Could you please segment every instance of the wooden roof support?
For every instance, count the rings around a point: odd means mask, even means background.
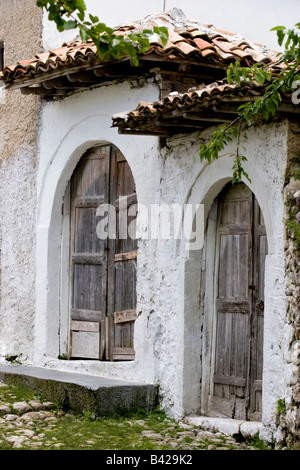
[[[68,93],[66,89],[60,89],[60,90],[52,88],[47,90],[47,89],[42,86],[30,87],[25,87],[25,86],[20,88],[21,93],[24,95],[28,95],[32,94],[42,96],[55,96],[59,95],[60,96],[64,96]]]
[[[91,84],[89,83],[97,84],[99,81],[96,77],[93,71],[87,71],[83,72],[69,73],[66,76],[70,83],[86,83]]]

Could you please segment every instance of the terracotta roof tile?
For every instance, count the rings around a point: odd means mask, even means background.
[[[212,48],[212,44],[210,42],[206,41],[200,37],[198,37],[198,36],[194,38],[194,41],[197,46],[202,52],[207,49],[211,49]]]
[[[143,19],[118,27],[116,34],[125,34],[129,31],[147,28],[151,26],[166,26],[169,31],[169,39],[165,48],[156,34],[150,40],[151,46],[146,55],[152,54],[168,58],[172,57],[179,61],[191,57],[195,60],[199,59],[219,63],[239,60],[247,65],[256,62],[273,64],[276,60],[276,53],[265,49],[233,33],[224,32],[211,25],[204,25],[192,20],[188,20],[180,9],[174,8],[169,11],[155,15],[150,15]],[[64,68],[68,72],[70,68],[79,66],[84,63],[92,65],[100,63],[94,43],[90,40],[84,43],[76,40],[64,44],[60,47],[47,52],[37,54],[33,59],[21,61],[14,65],[5,67],[0,78],[8,84],[20,79],[32,79],[45,75],[45,79],[54,70]]]
[[[180,93],[174,92],[170,94],[163,99],[152,103],[141,102],[134,110],[117,114],[112,117],[114,127],[134,129],[139,128],[140,125],[150,119],[152,120],[161,119],[163,115],[178,110],[183,113],[195,109],[199,112],[208,108],[223,100],[230,100],[231,98],[244,97],[254,98],[262,94],[262,86],[251,84],[246,84],[240,87],[236,84],[228,84],[225,80],[207,85],[202,85],[185,93]]]

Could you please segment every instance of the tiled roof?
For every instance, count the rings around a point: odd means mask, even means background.
[[[168,27],[169,33],[169,39],[164,48],[157,35],[153,35],[150,41],[151,46],[145,55],[152,55],[162,58],[180,60],[187,59],[219,64],[227,64],[237,60],[246,66],[254,63],[273,64],[276,60],[276,53],[256,44],[246,40],[240,35],[226,32],[217,29],[211,25],[204,25],[196,21],[187,19],[181,10],[174,8],[167,12],[156,15],[151,15],[141,20],[117,27],[117,34],[124,35],[132,31],[151,27],[155,25]],[[90,41],[83,43],[79,40],[75,40],[50,51],[38,54],[34,58],[21,61],[14,65],[5,67],[0,78],[8,84],[19,80],[32,79],[45,76],[46,79],[53,71],[64,71],[68,73],[75,67],[86,66],[100,63],[94,43]]]
[[[205,111],[212,109],[215,113],[216,118],[213,123],[217,121],[222,106],[217,109],[218,104],[226,102],[235,104],[234,108],[229,112],[236,113],[237,103],[242,102],[246,99],[253,100],[261,95],[263,87],[251,84],[246,84],[240,87],[236,84],[229,84],[225,81],[216,82],[198,87],[185,93],[180,93],[174,92],[170,94],[163,99],[152,103],[140,102],[136,109],[126,112],[116,114],[112,117],[113,123],[113,127],[118,127],[121,132],[133,130],[140,132],[147,130],[153,129],[157,126],[157,122],[160,122],[180,117],[186,117],[187,113],[197,113],[198,118],[203,117],[202,121],[205,121]],[[219,121],[222,122],[221,116]]]

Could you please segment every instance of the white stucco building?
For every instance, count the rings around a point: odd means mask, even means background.
[[[128,61],[100,63],[92,43],[71,42],[49,52],[41,53],[37,41],[52,48],[57,39],[38,9],[25,9],[22,20],[28,25],[28,47],[16,58],[12,52],[3,74],[1,149],[1,275],[0,358],[5,362],[9,356],[18,356],[24,363],[61,370],[159,384],[161,406],[173,417],[193,416],[256,422],[265,440],[293,442],[299,438],[299,268],[296,242],[285,224],[299,209],[299,181],[291,176],[299,164],[299,109],[287,101],[278,120],[249,129],[244,152],[247,158],[244,167],[250,179],[237,186],[231,186],[234,144],[230,145],[210,164],[199,159],[199,147],[206,142],[217,125],[230,121],[236,113],[236,104],[253,98],[255,91],[222,84],[229,63],[238,60],[245,64],[275,62],[275,54],[237,35],[231,35],[207,24],[205,17],[189,21],[179,9],[140,20],[139,25],[154,21],[169,27],[169,41],[164,49],[154,37],[149,54],[142,55],[139,67],[135,68]],[[123,213],[134,217],[137,206],[138,242],[124,241],[119,233],[112,243],[99,241],[97,229],[101,214],[98,208],[105,202],[115,207],[118,223]],[[153,236],[147,215],[153,206],[184,209],[178,225],[170,223],[170,236]],[[199,247],[188,246],[190,213],[198,208]],[[278,414],[278,400],[286,404],[285,416]],[[189,227],[180,239],[172,228]],[[129,22],[119,30],[125,32],[137,24]],[[127,196],[125,207],[118,199]],[[161,1],[157,3],[157,13],[162,10]]]

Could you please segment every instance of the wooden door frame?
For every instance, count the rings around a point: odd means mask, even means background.
[[[201,397],[201,414],[207,415],[208,411],[208,400],[212,377],[211,370],[211,365],[213,362],[213,350],[212,345],[215,335],[214,331],[215,327],[216,309],[215,296],[216,298],[216,283],[215,266],[217,266],[215,257],[216,255],[217,224],[218,206],[218,200],[216,198],[208,214],[205,240],[206,240],[204,248],[205,252],[204,258],[205,272],[204,285],[202,289],[205,293],[204,308],[203,330],[202,353],[202,358]],[[214,261],[210,263],[206,263],[208,259]],[[213,278],[213,283],[209,282]]]
[[[66,187],[62,208],[62,230],[60,256],[60,271],[59,294],[59,307],[60,311],[59,326],[59,355],[64,355],[69,356],[70,332],[70,318],[71,298],[70,293],[71,289],[70,282],[71,284],[70,271],[70,239],[71,233],[70,226],[71,192],[71,178]]]

